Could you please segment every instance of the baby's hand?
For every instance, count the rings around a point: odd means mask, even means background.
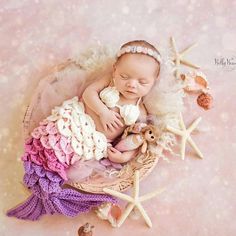
[[[132,126],[133,129],[131,130],[135,133],[137,133],[141,132],[142,128],[146,127],[147,125],[148,124],[144,123],[138,122],[140,123],[135,123],[133,127]]]
[[[108,157],[109,160],[116,163],[123,163],[122,158],[122,153],[115,148],[111,147],[109,147],[107,151]]]
[[[107,129],[111,129],[109,130],[114,131],[114,129],[116,129],[120,127],[123,127],[123,123],[122,123],[120,114],[114,111],[107,109],[108,110],[103,113],[102,113],[100,117],[101,123],[105,131],[107,131]]]
[[[146,123],[142,123],[138,122],[139,123],[136,123],[126,128],[123,133],[122,138],[123,139],[127,137],[129,133],[130,135],[130,133],[139,134],[141,132],[142,128],[146,127],[147,125]]]

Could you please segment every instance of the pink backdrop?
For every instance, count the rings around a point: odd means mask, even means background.
[[[235,46],[236,38],[236,1],[175,0],[171,5],[168,1],[145,0],[115,1],[96,0],[92,1],[72,0],[65,1],[61,0],[0,0],[0,6],[0,130],[0,208],[0,235],[64,235],[76,235],[78,227],[88,221],[95,226],[95,235],[159,235],[163,236],[194,235],[223,235],[231,236],[236,235],[236,225],[234,221],[236,213],[236,204],[235,200],[236,192],[235,184],[236,178],[236,124],[234,114],[235,107],[236,67],[227,63],[227,59],[236,62],[236,50]],[[117,46],[126,41],[138,38],[145,39],[158,46],[166,47],[170,36],[174,36],[180,49],[194,42],[198,42],[198,46],[187,56],[200,65],[208,78],[214,98],[214,108],[206,112],[200,109],[192,100],[188,100],[188,109],[184,115],[187,122],[201,115],[203,119],[198,133],[194,135],[194,139],[205,156],[204,160],[197,159],[189,148],[184,162],[177,158],[170,157],[171,164],[161,161],[154,170],[141,184],[141,195],[157,188],[167,187],[166,191],[156,198],[144,203],[145,208],[153,221],[153,228],[148,229],[141,217],[137,220],[129,218],[120,229],[114,229],[106,222],[98,219],[94,213],[85,214],[72,219],[61,216],[47,216],[36,222],[27,222],[5,217],[5,211],[27,197],[27,193],[22,186],[23,169],[20,160],[23,142],[21,125],[26,107],[35,88],[40,78],[47,69],[75,54],[81,49],[92,44],[109,44]]]

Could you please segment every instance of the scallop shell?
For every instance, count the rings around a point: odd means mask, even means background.
[[[180,76],[184,83],[184,88],[185,92],[195,92],[193,93],[206,92],[208,89],[209,91],[208,82],[204,73],[200,71],[193,71],[185,74],[181,74],[181,76]]]

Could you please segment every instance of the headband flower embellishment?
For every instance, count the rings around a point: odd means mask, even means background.
[[[152,50],[152,49],[140,46],[127,46],[123,47],[119,52],[118,50],[117,57],[118,58],[124,54],[128,53],[132,53],[135,54],[135,53],[147,55],[154,58],[157,62],[161,63],[162,62],[161,57],[161,55],[156,51]]]

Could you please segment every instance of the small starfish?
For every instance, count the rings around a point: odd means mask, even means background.
[[[114,190],[106,188],[103,189],[104,192],[121,199],[129,202],[126,207],[125,210],[119,219],[117,223],[117,227],[120,227],[124,222],[134,208],[135,207],[139,210],[142,216],[149,227],[152,227],[152,223],[149,217],[141,204],[141,202],[148,200],[163,192],[165,190],[163,189],[154,191],[147,194],[143,196],[139,197],[139,172],[137,169],[134,174],[133,194],[132,198],[131,196],[130,196]]]
[[[180,74],[179,69],[181,64],[195,69],[199,69],[200,67],[196,65],[192,64],[192,63],[185,59],[184,58],[184,57],[186,54],[188,52],[194,47],[196,46],[196,43],[189,46],[180,52],[178,52],[176,45],[175,40],[172,36],[171,38],[171,43],[175,56],[173,59],[173,61],[175,65],[175,74],[176,78],[180,78]]]
[[[201,117],[197,118],[186,130],[186,127],[183,120],[182,114],[180,114],[180,124],[181,130],[177,129],[167,125],[166,129],[177,135],[181,136],[182,137],[181,144],[181,156],[184,161],[185,155],[186,142],[190,142],[189,143],[196,152],[200,158],[203,158],[203,155],[190,136],[190,135],[192,132],[197,126],[201,120],[202,119]]]

